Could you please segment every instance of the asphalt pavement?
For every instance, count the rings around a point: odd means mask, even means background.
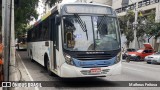
[[[53,81],[50,83],[53,83],[53,87],[49,87],[31,88],[34,90],[63,90],[61,89],[70,90],[160,90],[160,87],[119,87],[115,86],[119,84],[116,83],[120,83],[117,81],[160,81],[160,65],[158,64],[147,64],[146,62],[142,61],[132,61],[128,63],[129,62],[122,61],[122,74],[120,75],[111,76],[94,78],[81,78],[67,79],[63,79],[55,75],[51,76],[49,76],[45,68],[43,67],[39,64],[35,62],[31,62],[27,55],[27,52],[25,51],[17,51],[17,59],[19,63],[20,61],[24,69],[23,70],[21,70],[22,75],[20,79],[24,81]],[[24,75],[22,74],[25,72],[27,76],[28,74],[28,78]],[[25,71],[22,71],[24,70],[25,68]],[[65,81],[70,81],[68,82]],[[20,78],[20,75],[19,76]],[[17,77],[18,79],[18,76]]]

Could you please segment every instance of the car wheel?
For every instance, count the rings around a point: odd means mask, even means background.
[[[142,60],[140,59],[142,58],[138,56],[136,59],[138,61]]]
[[[146,62],[149,64],[151,64],[151,62]]]
[[[126,62],[130,62],[130,57],[126,57]]]

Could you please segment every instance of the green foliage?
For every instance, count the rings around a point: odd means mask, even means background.
[[[128,48],[131,41],[132,42],[134,39],[133,28],[134,16],[134,12],[130,10],[129,10],[125,16],[123,16],[119,17],[120,26],[121,30],[121,33],[125,35],[127,40],[126,44]]]
[[[29,22],[35,18],[36,20],[38,17],[38,15],[35,9],[37,7],[38,3],[39,0],[20,0],[19,3],[19,5],[15,5],[15,24],[16,36],[20,34],[24,34],[25,30],[25,28]]]
[[[153,9],[150,14],[147,16],[146,24],[145,28],[146,26],[145,31],[148,36],[157,36],[160,31],[160,23],[155,22],[155,12]]]
[[[139,39],[140,37],[145,35],[146,34],[150,37],[154,36],[158,37],[156,36],[160,36],[160,23],[155,22],[155,11],[153,11],[155,10],[151,11],[149,15],[145,16],[141,15],[139,15],[137,21],[138,23],[135,28],[135,26],[134,27],[136,30],[137,31],[136,35],[138,43],[139,43]],[[126,15],[124,16],[119,17],[120,27],[123,30],[121,31],[126,37],[127,41],[126,43],[128,47],[129,45],[129,43],[133,41],[134,38],[133,33],[133,28],[134,16],[134,12],[132,11],[128,11]]]
[[[140,45],[139,40],[140,42],[139,38],[145,35],[145,19],[141,11],[139,11],[139,14],[137,19],[137,23],[138,23],[135,28],[136,28],[136,36],[139,48],[140,48]],[[144,40],[143,40],[144,42],[146,41]]]
[[[61,1],[59,0],[46,0],[46,4],[50,4],[48,5],[53,6],[57,1]]]

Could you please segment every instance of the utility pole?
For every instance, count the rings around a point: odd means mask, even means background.
[[[2,0],[2,3],[4,7],[4,12],[2,12],[4,20],[3,18],[3,30],[2,28],[3,32],[2,30],[3,33],[1,34],[4,34],[3,37],[4,35],[3,40],[4,51],[3,55],[4,59],[3,57],[4,61],[3,59],[4,63],[3,67],[4,71],[4,81],[7,82],[9,81],[9,68],[10,54],[10,41],[11,27],[11,0]],[[8,88],[7,87],[3,87],[3,90],[8,90]]]
[[[136,30],[138,22],[137,23],[138,13],[138,9],[137,11],[138,7],[138,3],[137,0],[136,0],[136,4],[135,11],[134,10],[135,14],[134,29],[134,35],[133,46],[132,47],[137,49],[138,48],[137,45],[137,39],[136,35],[137,31]]]
[[[11,33],[10,37],[11,35],[10,42],[11,42],[10,47],[10,64],[15,66],[16,61],[15,63],[16,59],[15,61],[15,33],[14,20],[14,0],[12,0],[11,4],[12,2],[11,9]],[[16,81],[15,78],[16,75],[13,73],[14,74],[10,74],[9,79],[11,81]],[[15,68],[11,66],[8,68],[10,69],[10,73],[16,70],[15,69]]]

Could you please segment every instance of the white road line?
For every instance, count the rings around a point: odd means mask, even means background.
[[[155,68],[147,66],[142,66],[143,64],[140,65],[139,63],[139,65],[131,63],[122,63],[125,64],[135,66],[137,66],[147,68],[159,70],[159,68]]]
[[[21,62],[25,69],[27,73],[27,74],[32,82],[33,81],[34,81],[26,67],[22,60],[21,56],[18,54],[19,57]],[[35,90],[39,90],[39,88],[37,87],[35,87]]]
[[[145,72],[146,71],[138,70],[133,68],[125,67],[123,66],[122,68],[128,69],[141,72]]]

